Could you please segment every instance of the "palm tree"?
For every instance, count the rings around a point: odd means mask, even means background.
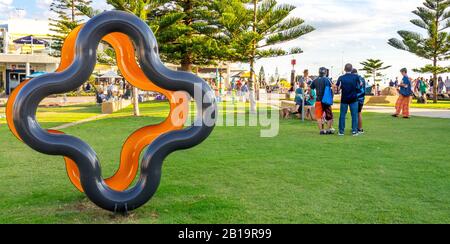
[[[50,7],[50,11],[56,15],[56,18],[49,18],[50,23],[49,24],[50,28],[53,33],[55,33],[50,36],[54,39],[51,45],[52,51],[51,55],[56,57],[60,57],[62,47],[64,40],[70,32],[78,26],[82,20],[83,13],[78,8],[89,9],[92,2],[91,0],[52,0]]]
[[[146,0],[111,0],[107,0],[107,3],[113,6],[116,10],[120,10],[129,12],[137,16],[146,22],[147,18],[148,8],[146,8]],[[139,104],[138,93],[138,88],[133,86],[132,94],[133,108],[134,116],[140,116]],[[115,55],[114,51],[110,48],[105,51],[104,55],[115,62]]]
[[[432,62],[432,64],[428,64],[423,67],[413,70],[422,73],[433,73],[434,89],[434,103],[437,103],[437,86],[438,75],[449,71],[449,67],[443,67],[438,65],[438,62],[450,59],[450,35],[448,32],[448,28],[450,28],[450,1],[446,0],[426,0],[423,4],[424,6],[418,7],[413,13],[419,18],[411,20],[411,23],[423,30],[426,34],[424,37],[421,33],[403,30],[398,32],[402,40],[394,38],[389,40],[389,44],[394,47],[401,50],[407,51],[414,54],[419,57],[426,59]]]
[[[384,62],[378,59],[367,59],[367,60],[360,63],[363,67],[361,70],[366,72],[367,76],[368,77],[372,77],[375,85],[378,80],[377,77],[381,77],[383,75],[379,72],[390,68],[392,66],[384,66]]]
[[[227,35],[232,42],[230,45],[235,54],[234,61],[248,62],[250,65],[250,76],[249,81],[251,112],[256,112],[255,88],[254,84],[256,76],[254,67],[256,61],[262,58],[290,55],[302,53],[301,48],[295,47],[288,50],[279,45],[286,42],[294,40],[315,30],[313,27],[305,24],[303,19],[296,17],[290,14],[297,8],[293,5],[289,4],[280,4],[275,0],[217,0],[223,4],[227,4],[229,8],[232,6],[232,10],[222,14],[223,18],[222,28],[224,29],[224,34]]]
[[[166,31],[170,33],[176,24],[183,19],[184,14],[175,12],[167,13],[162,13],[164,6],[170,1],[166,0],[107,0],[107,3],[111,5],[114,9],[128,12],[137,16],[146,22],[157,36]],[[115,52],[110,46],[101,54],[99,54],[98,61],[104,63],[112,65],[116,64]],[[77,6],[78,10],[88,17],[92,18],[92,17],[101,12],[102,11],[96,10],[88,6]],[[140,115],[138,99],[138,89],[133,86],[133,106],[134,114],[136,117]]]

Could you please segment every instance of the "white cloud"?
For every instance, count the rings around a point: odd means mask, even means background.
[[[42,17],[47,18],[54,17],[55,14],[49,10],[50,6],[53,1],[54,0],[35,0],[37,8],[40,10],[39,15],[41,15],[37,17]],[[107,10],[111,9],[111,6],[106,3],[106,0],[93,0],[92,5],[93,8],[97,10]]]
[[[279,3],[287,3],[296,5],[293,15],[303,18],[307,23],[316,27],[316,31],[288,44],[284,44],[285,47],[294,46],[300,46],[306,53],[295,56],[298,60],[297,70],[308,68],[314,72],[321,66],[332,67],[335,74],[342,70],[342,64],[348,62],[356,64],[367,58],[379,58],[394,67],[386,72],[391,76],[396,76],[400,68],[405,66],[411,69],[423,65],[426,61],[418,58],[411,54],[394,49],[387,44],[388,39],[397,36],[397,31],[401,29],[418,30],[408,21],[415,17],[411,12],[418,6],[422,5],[422,0],[299,0],[280,0]],[[258,65],[264,65],[266,70],[273,73],[275,69],[274,63],[278,64],[280,72],[287,76],[291,69],[290,62],[291,57],[278,58],[276,62],[272,59],[259,60]]]
[[[110,10],[111,8],[111,6],[106,3],[106,0],[94,0],[92,4],[92,5],[94,9],[103,10]]]
[[[38,10],[37,14],[32,18],[40,18],[47,19],[56,17],[56,14],[51,11],[50,10],[50,6],[53,1],[54,0],[35,0],[36,2],[36,6]]]
[[[53,1],[54,0],[36,0],[36,4],[38,8],[45,9],[49,8],[49,7]]]
[[[0,0],[0,19],[5,19],[10,16],[10,12],[13,8],[12,4],[13,2],[13,0]]]

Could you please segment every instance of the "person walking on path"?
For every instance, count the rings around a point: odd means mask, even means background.
[[[332,87],[331,80],[326,77],[327,73],[327,69],[323,67],[319,69],[319,77],[312,82],[310,87],[313,91],[315,88],[316,94],[315,111],[315,115],[318,125],[320,131],[320,135],[327,135],[334,134],[335,130],[333,128],[333,122],[334,118],[331,105],[322,104],[322,100],[324,96],[326,87]],[[327,129],[325,128],[324,123],[324,118],[327,124]]]
[[[426,83],[423,79],[424,78],[419,78],[417,82],[419,83],[415,86],[417,86],[419,97],[418,102],[420,103],[427,104],[427,91],[428,87]]]
[[[389,83],[389,87],[395,87],[395,82],[391,79]]]
[[[445,89],[445,82],[444,82],[442,77],[439,77],[438,82],[438,92],[439,94],[443,94]]]
[[[446,91],[448,93],[450,93],[450,78],[447,76],[445,83]]]
[[[247,82],[245,82],[241,88],[242,101],[245,103],[248,101],[247,97],[249,90]]]
[[[391,115],[394,117],[399,117],[401,113],[405,119],[409,119],[410,117],[409,108],[410,110],[411,97],[413,93],[412,90],[412,85],[410,80],[407,74],[407,70],[408,69],[404,68],[400,71],[403,77],[402,82],[403,83],[399,84],[400,89],[400,93],[398,99],[396,103],[396,110],[395,114]]]
[[[359,136],[358,129],[358,108],[359,104],[358,99],[358,94],[360,91],[360,79],[358,75],[352,74],[353,68],[352,64],[346,64],[345,69],[346,74],[340,77],[339,78],[336,84],[342,92],[341,99],[340,113],[339,126],[339,136],[343,136],[345,131],[346,115],[350,106],[350,110],[352,119],[352,136]]]

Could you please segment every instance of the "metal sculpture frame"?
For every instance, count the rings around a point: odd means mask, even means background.
[[[214,129],[217,109],[214,93],[205,81],[191,73],[170,70],[164,66],[159,57],[156,38],[146,23],[134,15],[120,11],[109,11],[98,15],[72,32],[65,41],[62,53],[61,65],[55,73],[46,74],[24,82],[17,87],[11,95],[7,105],[7,122],[13,134],[34,150],[45,154],[64,156],[69,177],[72,182],[80,191],[84,191],[88,198],[99,207],[114,212],[127,212],[140,207],[152,198],[160,184],[163,161],[172,152],[194,147],[204,141]],[[166,121],[158,125],[147,126],[138,130],[129,137],[122,148],[120,168],[114,176],[106,180],[102,179],[100,163],[96,153],[89,145],[80,139],[58,131],[42,129],[36,118],[36,113],[39,103],[47,96],[72,91],[88,80],[95,67],[97,56],[97,47],[102,40],[111,44],[116,52],[118,65],[125,78],[133,85],[144,90],[160,92],[168,97],[172,110]],[[178,92],[185,92],[193,98],[198,109],[196,121],[188,128],[183,127],[188,115],[189,97]],[[139,164],[139,154],[148,146],[141,162],[141,174],[135,186],[129,189],[137,173]],[[174,112],[176,107],[181,107],[180,111]]]

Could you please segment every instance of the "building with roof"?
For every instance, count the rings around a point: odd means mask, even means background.
[[[59,65],[61,59],[51,56],[52,51],[51,46],[53,39],[48,20],[25,19],[14,17],[4,21],[0,21],[0,86],[5,92],[7,96],[22,82],[27,78],[36,77],[32,75],[53,72]],[[194,72],[203,78],[210,81],[214,80],[221,87],[228,87],[233,76],[246,70],[242,64],[225,63],[215,66],[195,67]],[[111,70],[117,70],[116,66],[98,64],[93,73],[99,77]],[[165,64],[170,68],[174,70],[179,70],[181,66],[172,64]],[[102,47],[100,44],[100,51]]]
[[[5,21],[0,21],[0,85],[5,90],[7,95],[19,84],[29,76],[36,72],[40,72],[44,73],[53,71],[58,67],[60,60],[50,55],[51,51],[50,46],[52,42],[51,33],[47,20],[22,19],[18,18],[12,18]]]

